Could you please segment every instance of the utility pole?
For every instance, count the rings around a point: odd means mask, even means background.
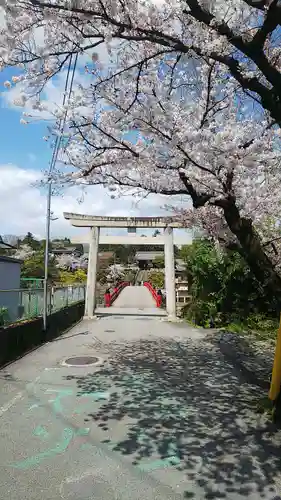
[[[60,148],[67,115],[67,110],[66,110],[63,117],[60,119],[58,127],[58,134],[56,138],[53,151],[49,169],[48,180],[47,202],[46,219],[46,237],[44,261],[44,276],[43,299],[43,328],[46,333],[47,327],[48,305],[48,282],[50,235],[50,224],[52,212],[51,211],[52,183],[52,173],[56,164],[57,159]],[[69,80],[71,67],[73,58],[73,53],[70,57],[66,79],[62,105],[64,106],[67,100],[69,101],[71,95],[73,84],[74,76],[77,64],[78,57],[78,53],[76,53],[70,85],[69,84]]]
[[[43,303],[43,328],[45,332],[47,329],[47,325],[48,303],[48,275],[49,253],[50,231],[51,209],[51,204],[52,188],[51,181],[49,178],[48,183],[47,203],[46,222],[46,235],[45,244],[44,267],[44,280]]]

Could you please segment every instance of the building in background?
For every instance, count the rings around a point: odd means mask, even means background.
[[[189,302],[190,298],[188,283],[186,280],[180,280],[176,279],[176,303],[184,305]]]
[[[164,261],[164,252],[162,251],[142,251],[144,252],[139,251],[141,252],[136,252],[135,256],[135,260],[137,263],[140,269],[148,269],[154,267],[156,267],[155,264],[159,259],[163,259],[163,263]]]
[[[51,250],[51,254],[55,255],[53,256],[66,255],[71,255],[75,257],[81,257],[79,256],[83,255],[83,246],[81,245],[68,245],[67,247],[61,246],[57,246],[52,248]]]
[[[5,250],[13,250],[16,248],[10,244],[7,243],[3,241],[2,237],[1,236],[0,234],[0,249]]]
[[[21,316],[20,305],[21,302],[20,297],[20,283],[21,267],[22,261],[8,256],[0,255],[0,310],[6,310],[9,321],[15,320]]]

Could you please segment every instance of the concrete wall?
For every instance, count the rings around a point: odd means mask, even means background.
[[[13,320],[17,319],[18,315],[18,307],[20,304],[20,297],[18,291],[8,291],[11,290],[15,290],[20,288],[21,261],[17,261],[14,259],[9,259],[8,257],[4,257],[0,256],[0,308],[5,306],[8,310],[9,318]]]
[[[48,316],[47,321],[47,331],[43,332],[43,322],[42,318],[38,318],[23,322],[19,322],[9,326],[0,328],[1,349],[0,350],[0,368],[7,363],[15,360],[19,357],[24,355],[25,353],[47,341],[54,339],[61,335],[64,331],[79,321],[83,317],[84,311],[84,301],[81,301],[54,313]]]

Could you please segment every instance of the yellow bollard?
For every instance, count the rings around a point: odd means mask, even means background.
[[[280,322],[277,337],[273,367],[272,372],[271,384],[269,392],[269,399],[275,402],[280,392],[281,386],[281,315],[280,318]]]

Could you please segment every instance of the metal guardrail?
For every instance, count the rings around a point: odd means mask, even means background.
[[[150,292],[156,303],[157,308],[158,307],[161,307],[163,296],[162,298],[162,294],[157,293],[157,292],[151,284],[150,282],[144,282],[143,286],[145,286]]]
[[[0,326],[21,320],[43,316],[43,288],[19,288],[21,289],[4,290],[0,290]],[[82,300],[85,300],[85,286],[77,285],[78,286],[54,287],[48,287],[48,298],[47,302],[48,306],[48,314],[61,309],[69,305]]]
[[[118,286],[117,285],[114,289],[112,293],[105,293],[104,298],[105,305],[106,307],[110,307],[120,294],[123,289],[128,286],[130,286],[130,282],[126,281],[123,281],[125,282],[121,282]]]

